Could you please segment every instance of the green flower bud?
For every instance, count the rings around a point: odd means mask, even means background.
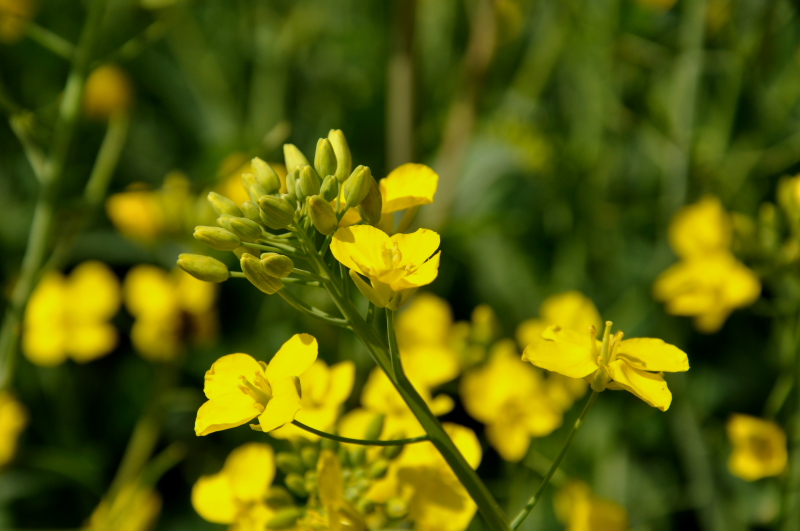
[[[406,516],[408,512],[408,504],[403,498],[395,497],[386,501],[385,506],[386,515],[391,519],[395,520],[400,519]]]
[[[262,211],[265,215],[269,226],[273,228],[284,228],[288,226],[294,221],[295,209],[289,202],[282,198],[278,198],[270,195],[265,195],[258,200],[258,204]]]
[[[367,498],[360,498],[356,503],[356,508],[360,513],[364,514],[368,514],[372,513],[375,509],[375,503]]]
[[[388,470],[389,466],[389,460],[381,458],[375,461],[370,465],[367,473],[370,478],[375,479],[379,479],[383,478],[386,474]]]
[[[306,489],[310,492],[317,491],[317,474],[315,470],[309,470],[305,473],[304,477]]]
[[[288,452],[278,452],[276,455],[276,465],[280,470],[286,474],[294,473],[299,474],[304,474],[305,469],[300,458],[297,454]]]
[[[250,197],[253,202],[257,203],[259,198],[260,198],[268,194],[267,193],[266,190],[258,184],[254,184],[248,189],[248,193]]]
[[[332,206],[325,199],[318,195],[314,195],[308,199],[309,212],[312,222],[318,231],[325,235],[333,234],[338,228],[339,222]]]
[[[399,456],[403,449],[404,449],[404,445],[395,445],[393,446],[387,446],[382,449],[382,453],[385,458],[390,460],[394,459]],[[401,432],[395,434],[388,439],[391,440],[397,440],[405,438],[405,435]]]
[[[224,251],[231,251],[240,246],[241,244],[240,240],[236,235],[225,229],[217,227],[211,227],[197,226],[192,236],[199,241],[217,250]]]
[[[239,237],[242,241],[251,242],[257,241],[262,235],[262,230],[260,225],[254,221],[243,217],[233,217],[228,220],[231,231]]]
[[[298,170],[292,170],[286,175],[287,194],[293,197],[297,197],[298,193],[298,189],[297,182],[299,174]]]
[[[330,439],[322,438],[320,442],[320,446],[322,450],[330,450],[335,452],[338,450],[339,444],[337,441]]]
[[[290,257],[271,252],[261,254],[261,262],[267,274],[276,278],[282,279],[289,275],[294,268],[294,264]]]
[[[337,162],[335,153],[329,140],[325,138],[320,138],[317,143],[314,162],[314,166],[319,176],[324,177],[335,174],[337,167]]]
[[[233,216],[242,216],[242,213],[240,209],[233,201],[222,195],[212,191],[208,194],[207,198],[213,210],[219,215],[227,214]]]
[[[290,492],[299,497],[304,498],[308,496],[308,491],[305,485],[305,481],[301,475],[295,473],[291,473],[286,476],[284,481],[286,486]]]
[[[258,184],[269,193],[274,193],[279,191],[281,187],[281,182],[279,177],[271,167],[271,166],[258,157],[252,159],[251,164],[255,172],[255,178]]]
[[[366,462],[366,447],[360,446],[350,451],[350,461],[354,467],[363,467]]]
[[[296,192],[298,189],[304,198],[319,194],[321,181],[315,170],[310,166],[302,166],[299,170],[299,176],[296,185]],[[301,197],[299,193],[297,197]]]
[[[288,194],[282,194],[280,197],[286,201],[290,204],[292,208],[296,210],[298,206],[298,203],[296,198]]]
[[[251,201],[247,201],[241,205],[241,209],[245,217],[260,224],[260,210],[255,202]]]
[[[302,152],[293,144],[284,144],[283,148],[286,167],[288,172],[290,172],[300,166],[310,164]]]
[[[302,464],[308,469],[316,469],[317,463],[319,456],[319,451],[317,447],[313,445],[303,447],[300,452]]]
[[[224,214],[217,218],[217,224],[224,229],[233,232],[232,227],[231,229],[230,220],[234,217],[226,214]]]
[[[334,200],[337,196],[338,188],[338,182],[334,175],[328,175],[323,181],[320,190],[320,194],[325,200],[329,202]]]
[[[242,246],[233,250],[234,253],[240,261],[244,255],[248,255],[252,256],[257,257],[258,251],[248,247]]]
[[[257,258],[248,254],[244,254],[240,260],[243,273],[248,280],[261,291],[269,295],[273,294],[280,290],[283,286],[282,282],[278,279],[269,275],[265,270],[261,261]]]
[[[382,207],[382,198],[379,187],[374,178],[369,178],[370,187],[366,196],[361,202],[358,207],[362,218],[371,225],[376,226],[381,221]]]
[[[261,220],[265,225],[271,229],[276,230],[282,229],[286,227],[281,225],[277,225],[272,222],[264,212],[265,211],[260,211],[260,216]]]
[[[258,199],[259,198],[267,193],[263,186],[259,184],[254,174],[249,172],[245,172],[241,174],[241,180],[243,187],[247,190],[252,202],[257,203]]]
[[[297,507],[288,507],[279,511],[270,519],[266,522],[266,529],[274,529],[278,530],[293,527],[296,521],[304,514],[302,509]]]
[[[182,269],[194,277],[202,281],[218,283],[227,280],[230,276],[227,268],[224,263],[208,256],[184,253],[179,255],[177,265]]]
[[[269,488],[269,489],[265,497],[266,504],[273,508],[279,508],[289,506],[294,503],[294,499],[286,488],[277,485]]]
[[[370,169],[360,164],[352,173],[344,185],[344,195],[346,204],[349,208],[353,208],[359,205],[368,194],[371,186],[370,180],[374,180],[371,175]]]
[[[385,418],[384,414],[378,414],[372,419],[368,425],[364,434],[364,439],[374,440],[378,440],[383,430]]]
[[[352,158],[345,136],[341,130],[330,130],[328,137],[336,157],[337,165],[335,176],[341,182],[346,181],[350,175],[352,164]]]
[[[339,446],[338,451],[338,457],[343,469],[347,470],[350,466],[352,464],[350,460],[349,451],[343,446]]]

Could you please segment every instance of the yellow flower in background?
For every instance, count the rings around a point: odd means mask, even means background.
[[[351,393],[355,377],[355,364],[350,361],[345,361],[329,367],[324,361],[318,359],[299,377],[302,391],[301,405],[302,409],[296,415],[296,420],[319,430],[331,432],[338,419],[343,405]],[[300,438],[316,441],[319,437],[307,431],[288,424],[269,433],[274,437],[282,439],[295,439]]]
[[[6,391],[0,391],[0,468],[11,461],[15,454],[18,444],[18,440],[20,433],[24,430],[28,423],[28,414],[26,408],[9,393]]]
[[[345,486],[342,468],[337,454],[330,450],[323,450],[320,454],[317,466],[317,480],[319,499],[327,515],[328,525],[327,529],[334,531],[366,531],[367,527],[364,518],[352,504],[345,499]]]
[[[438,186],[439,175],[426,165],[413,163],[406,163],[393,170],[388,176],[380,180],[379,185],[382,197],[382,213],[391,213],[415,207],[433,203]]]
[[[239,205],[251,199],[248,191],[243,185],[241,177],[243,173],[257,173],[252,165],[253,156],[242,152],[234,152],[222,161],[217,172],[217,178],[220,184],[213,190],[230,199]],[[280,193],[286,193],[286,176],[287,174],[286,167],[283,163],[270,162],[269,165],[276,173],[281,181],[281,186]]]
[[[0,42],[11,44],[15,43],[22,39],[25,35],[27,22],[33,18],[35,10],[35,3],[31,0],[0,0]]]
[[[676,213],[671,222],[668,231],[668,236],[671,247],[680,258],[687,258],[729,249],[732,241],[732,222],[719,199],[713,196],[706,196],[696,203],[685,206]]]
[[[563,523],[567,525],[567,531],[627,531],[629,526],[627,513],[623,507],[616,502],[594,496],[588,485],[581,481],[572,480],[564,488],[560,489],[554,498],[554,507],[557,518]]]
[[[230,524],[229,529],[239,531],[264,530],[267,522],[275,513],[265,504],[264,499],[271,485],[275,475],[275,459],[272,447],[262,443],[248,443],[233,450],[227,458],[221,471],[217,474],[201,476],[193,486],[191,497],[193,507],[201,517],[210,522],[221,524]]]
[[[34,364],[42,366],[56,366],[70,358],[83,364],[112,352],[117,343],[117,331],[109,321],[118,311],[120,304],[120,291],[118,279],[108,266],[98,261],[89,261],[78,265],[68,277],[56,272],[47,273],[34,290],[25,313],[22,347],[24,355]]]
[[[732,474],[747,481],[754,481],[766,477],[779,475],[786,469],[788,461],[787,443],[786,436],[781,427],[774,422],[743,414],[733,414],[727,424],[727,435],[733,446],[733,450],[728,461],[728,468]]]
[[[269,432],[291,422],[301,407],[299,377],[316,361],[318,348],[316,339],[307,334],[296,334],[285,343],[268,364],[257,361],[249,355],[238,353],[225,356],[215,362],[205,376],[204,392],[209,400],[202,405],[198,412],[195,427],[196,435],[201,436],[218,431],[243,425],[257,417],[261,431]]]
[[[134,483],[128,483],[123,486],[115,496],[111,504],[104,498],[91,515],[88,523],[83,529],[90,531],[147,531],[153,529],[160,512],[162,504],[161,498],[157,493],[150,489]]]
[[[541,339],[541,335],[548,326],[557,325],[563,328],[580,331],[587,330],[591,325],[599,329],[602,324],[600,315],[593,301],[578,291],[570,291],[548,297],[541,305],[539,311],[540,317],[526,320],[519,325],[516,333],[517,341],[522,348]]]
[[[217,288],[215,284],[201,281],[177,268],[170,272],[155,266],[139,265],[132,268],[126,276],[123,289],[126,307],[135,319],[131,332],[131,340],[137,351],[145,358],[151,361],[166,361],[174,359],[182,353],[187,338],[203,341],[215,337],[217,329],[217,319],[215,307]]]
[[[610,338],[607,361],[601,357],[601,342],[597,341],[594,332],[581,332],[563,329],[557,326],[549,326],[542,335],[543,341],[533,343],[525,349],[522,359],[538,367],[573,378],[601,379],[606,382],[614,380],[608,385],[608,389],[626,389],[654,407],[666,412],[671,403],[672,397],[661,372],[683,372],[689,369],[688,358],[682,350],[659,339],[641,338],[623,340],[621,331]]]
[[[106,64],[95,69],[87,78],[83,98],[83,113],[87,118],[104,121],[115,115],[127,113],[133,103],[133,88],[131,79],[123,69],[113,64]]]
[[[521,361],[513,340],[505,340],[495,344],[486,364],[466,373],[461,381],[460,394],[465,408],[472,417],[486,424],[486,435],[490,443],[506,461],[519,461],[526,455],[531,438],[547,436],[562,424],[562,411],[545,393],[543,378],[536,369]]]
[[[417,288],[430,283],[437,277],[440,255],[437,251],[440,241],[438,233],[425,229],[421,229],[412,234],[397,234],[391,237],[379,229],[368,225],[339,228],[334,235],[330,248],[336,259],[351,270],[351,276],[362,293],[377,306],[397,309],[410,297]],[[372,282],[371,288],[359,275],[367,276]]]

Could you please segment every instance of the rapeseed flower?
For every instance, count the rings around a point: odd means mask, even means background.
[[[318,348],[316,339],[307,334],[296,334],[285,343],[268,364],[258,361],[246,354],[238,353],[225,356],[215,362],[205,376],[204,392],[209,400],[202,405],[198,412],[195,427],[196,434],[202,436],[218,431],[243,425],[257,417],[259,422],[257,426],[260,431],[268,432],[290,423],[301,408],[301,394],[299,377],[316,361]]]
[[[541,305],[539,309],[539,317],[526,320],[519,325],[516,332],[516,337],[519,344],[523,348],[532,343],[541,339],[541,335],[548,326],[557,325],[567,329],[578,330],[585,330],[592,325],[599,329],[603,323],[594,302],[579,291],[570,291],[548,297]]]
[[[58,272],[50,272],[45,275],[34,290],[25,313],[22,347],[23,353],[32,363],[42,366],[56,366],[71,358],[77,362],[84,363],[106,355],[112,351],[117,343],[117,331],[109,321],[118,311],[120,304],[120,293],[119,282],[111,269],[101,262],[89,261],[78,265],[68,277]]]
[[[34,17],[36,3],[32,0],[0,0],[0,42],[12,44],[22,39],[25,35],[27,23]]]
[[[362,225],[337,229],[329,248],[337,260],[350,269],[350,274],[360,291],[377,306],[395,310],[404,304],[419,287],[431,283],[438,275],[440,252],[436,252],[439,246],[440,238],[438,234],[426,229],[420,229],[412,234],[397,234],[391,237],[379,229],[368,225]],[[371,285],[367,284],[361,277],[362,275],[370,279]]]
[[[133,87],[129,76],[122,68],[113,64],[106,64],[95,69],[87,78],[83,98],[83,113],[87,118],[104,121],[116,115],[127,113],[133,103]]]
[[[613,501],[597,497],[592,492],[588,485],[581,481],[572,480],[555,495],[554,506],[557,518],[563,523],[567,525],[567,531],[627,531],[629,527],[627,512],[621,505]]]
[[[542,334],[543,341],[534,342],[525,349],[522,358],[541,368],[573,378],[586,378],[598,392],[607,388],[628,390],[652,406],[666,412],[672,402],[672,396],[661,372],[683,372],[689,369],[688,358],[682,350],[659,339],[641,338],[622,340],[622,331],[610,337],[611,322],[607,322],[604,342],[597,341],[595,328],[585,332],[563,329],[556,325],[548,327]]]
[[[230,525],[229,529],[238,531],[263,530],[275,512],[263,502],[275,476],[275,459],[272,447],[262,443],[248,443],[233,450],[226,460],[221,471],[216,474],[201,476],[193,486],[191,497],[192,505],[199,515],[209,522]]]
[[[728,468],[732,474],[747,481],[755,481],[762,478],[781,474],[786,468],[788,461],[788,457],[786,436],[781,427],[774,422],[743,414],[733,414],[727,424],[727,435],[733,446],[733,450],[728,461]]]
[[[366,531],[367,525],[363,517],[358,511],[345,497],[345,485],[342,467],[337,455],[332,450],[323,450],[320,454],[317,466],[317,483],[319,500],[327,516],[327,529],[334,531]]]
[[[9,393],[6,391],[0,391],[0,468],[11,461],[15,454],[18,444],[18,440],[20,433],[24,430],[28,423],[28,414],[26,408]]]

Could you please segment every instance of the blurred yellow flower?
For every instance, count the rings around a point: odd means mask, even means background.
[[[732,222],[719,199],[713,196],[705,196],[698,202],[684,207],[676,213],[671,222],[668,231],[668,236],[671,247],[679,257],[684,258],[707,254],[729,249],[732,239]]]
[[[362,515],[345,499],[345,486],[342,468],[338,456],[332,450],[323,450],[320,454],[317,466],[317,480],[319,500],[327,515],[328,524],[327,529],[334,531],[366,531],[367,526]]]
[[[199,436],[242,425],[257,417],[261,431],[269,432],[291,422],[301,407],[299,377],[316,361],[318,348],[316,339],[307,334],[296,334],[285,343],[268,364],[257,361],[249,355],[238,353],[225,356],[215,362],[205,376],[204,392],[209,400],[199,408],[194,431]]]
[[[436,252],[439,246],[440,238],[438,234],[426,229],[420,229],[412,234],[397,234],[391,237],[379,229],[368,225],[339,228],[334,235],[330,248],[336,259],[351,270],[351,276],[363,294],[378,306],[397,309],[421,286],[431,283],[438,275],[440,252]],[[363,275],[371,280],[371,287],[358,275]]]
[[[617,503],[613,501],[595,497],[588,485],[581,481],[572,480],[566,486],[559,490],[554,499],[554,506],[557,518],[563,523],[567,525],[567,531],[625,531],[629,529],[628,517],[624,508]]]
[[[490,443],[506,461],[519,461],[526,455],[531,438],[546,436],[562,424],[562,411],[546,394],[542,377],[537,370],[521,361],[513,340],[505,340],[495,344],[486,364],[466,373],[461,382],[460,393],[465,408],[472,417],[486,424],[486,435]]]
[[[118,279],[107,265],[96,261],[88,261],[77,266],[68,277],[56,272],[47,273],[34,290],[25,313],[22,349],[25,355],[32,363],[42,366],[53,366],[61,364],[68,358],[84,363],[106,355],[113,350],[117,342],[117,331],[108,321],[118,312],[120,304],[120,291]]]
[[[683,372],[689,369],[688,358],[682,350],[659,339],[645,338],[622,340],[623,333],[619,332],[610,338],[607,360],[601,356],[601,342],[597,341],[594,332],[581,332],[549,326],[542,335],[543,341],[533,343],[525,349],[522,359],[544,369],[562,374],[571,378],[586,378],[590,381],[599,378],[607,383],[609,389],[626,389],[654,407],[666,412],[671,403],[672,397],[661,372]]]
[[[331,431],[339,417],[342,405],[347,399],[352,391],[355,375],[355,364],[351,361],[345,361],[329,367],[324,361],[318,359],[299,377],[302,391],[301,405],[302,409],[298,412],[295,418],[302,423],[323,431]],[[318,436],[292,425],[288,424],[271,432],[271,436],[282,439],[292,439],[303,438],[313,441],[319,440]]]
[[[28,414],[26,408],[19,402],[7,391],[0,391],[0,467],[11,461],[15,454],[17,448],[19,435],[24,430],[28,423]]]
[[[217,288],[215,284],[201,281],[177,268],[170,272],[155,266],[139,265],[132,268],[126,276],[123,288],[126,307],[135,319],[131,332],[131,340],[137,351],[145,358],[151,361],[166,361],[174,359],[182,352],[186,341],[190,337],[198,341],[206,340],[215,336],[217,329],[217,318],[215,308]]]
[[[193,486],[191,497],[193,507],[201,517],[210,522],[230,525],[229,530],[250,531],[264,530],[267,522],[275,513],[265,504],[264,499],[271,485],[275,475],[275,459],[272,447],[262,443],[248,443],[233,450],[226,460],[221,471],[217,474],[201,476]]]
[[[382,197],[382,213],[391,213],[419,206],[433,203],[438,184],[439,175],[426,165],[413,163],[406,163],[396,168],[386,177],[380,180],[379,185]]]
[[[541,335],[548,326],[555,325],[568,329],[581,331],[588,330],[589,326],[594,326],[599,329],[603,323],[594,302],[579,291],[570,291],[548,297],[541,305],[539,311],[539,318],[533,318],[522,322],[517,328],[516,337],[519,344],[523,349],[530,344],[541,340]]]
[[[732,474],[747,481],[753,481],[766,477],[780,475],[786,468],[788,459],[786,435],[780,426],[774,422],[743,414],[733,414],[727,424],[727,435],[733,446],[733,450],[728,461],[728,468]]]
[[[162,502],[160,496],[152,490],[135,483],[128,483],[121,488],[110,503],[107,499],[103,499],[93,513],[84,529],[88,531],[147,531],[153,529],[161,509]]]
[[[133,89],[131,79],[123,69],[113,64],[106,64],[95,69],[87,78],[83,98],[83,112],[86,117],[95,120],[107,120],[115,115],[128,112],[133,102]]]
[[[12,44],[20,40],[24,37],[28,21],[32,19],[34,14],[36,6],[34,0],[0,0],[0,42]]]

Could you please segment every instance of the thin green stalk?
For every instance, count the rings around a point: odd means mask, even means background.
[[[234,271],[230,271],[229,273],[231,278],[246,278],[246,277],[243,272]]]
[[[242,242],[242,246],[260,250],[268,252],[273,252],[286,255],[292,258],[305,259],[305,256],[274,247],[265,245],[258,244],[247,242]]]
[[[540,500],[544,491],[555,473],[578,431],[583,424],[588,413],[599,396],[599,392],[594,391],[587,402],[574,425],[557,456],[550,467],[537,490],[520,513],[511,523],[511,529],[517,529],[536,506]]]
[[[346,320],[334,317],[321,310],[307,304],[299,299],[293,294],[285,289],[281,289],[277,293],[288,303],[300,312],[332,325],[345,328],[349,328],[348,323]]]
[[[292,269],[292,273],[302,276],[314,279],[315,280],[322,280],[322,278],[315,274],[311,272],[296,268]]]
[[[57,55],[67,60],[72,60],[75,53],[75,46],[64,38],[41,26],[32,21],[27,21],[27,36],[45,48]]]
[[[319,255],[323,257],[324,257],[327,252],[332,240],[332,233],[331,235],[327,235],[321,247],[320,246]]]
[[[324,286],[318,281],[311,281],[303,279],[287,277],[281,280],[285,283],[299,285],[310,287],[318,287],[320,288]]]
[[[402,446],[402,445],[428,441],[428,435],[405,439],[385,440],[357,439],[349,438],[321,431],[306,425],[296,420],[291,423],[304,430],[321,437],[340,442],[345,443],[366,446]]]
[[[781,531],[797,530],[800,525],[800,386],[795,385],[795,402],[794,421],[791,425],[789,435],[790,447],[789,470],[783,486],[784,490],[783,509]],[[794,369],[796,381],[800,382],[800,319],[794,323],[795,359],[795,365]]]
[[[365,317],[366,322],[374,326],[375,309],[375,305],[371,302],[369,302],[367,311],[366,318]]]

